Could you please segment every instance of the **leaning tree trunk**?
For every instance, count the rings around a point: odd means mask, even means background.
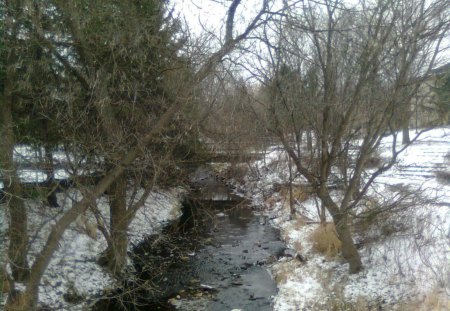
[[[340,208],[336,205],[330,196],[329,193],[325,193],[325,188],[321,188],[320,190],[319,196],[326,208],[330,213],[332,217],[336,230],[338,237],[341,242],[341,250],[343,258],[349,263],[349,273],[353,274],[361,271],[363,267],[360,256],[356,247],[353,241],[352,236],[348,222],[348,216],[346,212],[341,212],[346,209],[342,207]]]
[[[342,255],[349,264],[349,274],[357,273],[362,270],[362,265],[361,258],[353,241],[352,237],[348,223],[348,218],[346,215],[338,214],[334,214],[332,217],[334,222],[337,234],[342,244]]]

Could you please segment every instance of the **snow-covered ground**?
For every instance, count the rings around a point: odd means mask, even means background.
[[[95,219],[91,212],[79,217],[64,234],[59,248],[54,255],[42,279],[39,291],[39,302],[53,310],[83,310],[92,297],[99,294],[104,290],[115,286],[114,280],[96,263],[98,255],[107,247],[106,241],[101,233],[95,229]],[[137,213],[129,228],[130,246],[138,243],[147,235],[158,232],[166,221],[178,218],[181,214],[180,201],[181,189],[174,189],[170,191],[155,191],[150,195],[145,204]],[[62,208],[58,209],[45,207],[31,200],[26,201],[28,210],[30,238],[32,242],[29,254],[29,260],[31,264],[36,254],[43,246],[49,231],[57,218],[61,216],[64,211],[70,208],[74,201],[78,201],[82,197],[77,191],[70,191],[66,194],[59,194],[59,198]],[[100,198],[96,203],[104,218],[104,222],[108,224],[108,205],[105,198]],[[63,295],[81,296],[84,300],[79,304],[73,304],[66,302]]]
[[[407,209],[402,209],[374,222],[355,234],[355,239],[361,243],[360,252],[365,269],[358,274],[348,275],[348,266],[339,256],[329,257],[315,252],[310,236],[317,227],[317,201],[311,197],[295,205],[298,217],[289,220],[289,209],[286,197],[274,191],[274,183],[284,184],[289,178],[286,155],[281,148],[273,147],[265,158],[254,163],[253,169],[261,174],[258,180],[248,179],[246,185],[256,206],[265,206],[273,224],[280,228],[282,236],[288,246],[298,251],[307,261],[282,259],[271,266],[271,270],[278,283],[278,293],[274,300],[274,311],[317,310],[450,310],[450,168],[448,164],[450,148],[450,129],[441,128],[427,132],[401,155],[399,164],[381,176],[370,194],[387,202],[408,187],[414,187],[415,192],[430,200]],[[93,215],[88,213],[79,218],[65,233],[60,245],[43,278],[40,288],[40,302],[54,310],[83,310],[90,298],[102,292],[105,288],[114,287],[114,281],[96,262],[98,254],[106,248],[106,242],[99,232],[92,233]],[[180,213],[179,198],[180,190],[154,192],[138,213],[129,230],[130,245],[138,243],[144,236],[158,231],[164,221],[176,218]],[[43,244],[49,228],[65,209],[70,208],[73,199],[78,200],[80,194],[72,190],[71,198],[58,197],[63,210],[43,208],[39,203],[28,200],[30,238],[34,240],[30,252],[30,263]],[[76,305],[64,301],[63,294],[81,294],[85,299],[82,304]],[[97,203],[107,222],[107,202],[101,198]],[[388,152],[385,148],[379,156],[388,157]],[[436,172],[449,172],[446,184],[445,175]],[[302,179],[296,178],[295,183],[305,183]],[[387,148],[390,138],[386,138],[384,143]],[[27,178],[32,178],[30,174],[24,173]],[[3,221],[3,229],[7,224]]]
[[[289,179],[286,156],[284,152],[278,148],[273,148],[264,159],[256,162],[254,169],[260,171],[261,177],[257,180],[247,180],[247,186],[253,189],[251,195],[256,206],[265,206],[274,224],[280,228],[282,236],[290,248],[295,249],[308,259],[305,263],[297,260],[283,260],[274,264],[271,269],[278,282],[279,291],[274,300],[274,311],[314,310],[450,310],[450,176],[446,182],[436,177],[438,172],[450,172],[450,168],[448,164],[450,148],[450,128],[440,128],[423,133],[420,138],[401,155],[399,164],[378,178],[378,183],[371,190],[370,195],[384,203],[389,202],[405,189],[421,195],[426,200],[417,202],[407,209],[401,209],[369,224],[362,230],[355,232],[355,240],[363,242],[359,250],[365,269],[356,275],[348,275],[348,265],[338,256],[330,258],[314,251],[310,235],[319,225],[310,221],[318,221],[316,200],[312,198],[296,203],[297,218],[290,220],[287,199],[273,190],[274,183],[285,183]],[[383,142],[385,148],[381,153],[381,157],[389,157],[388,146],[391,138],[387,137]],[[296,183],[305,182],[297,178]]]

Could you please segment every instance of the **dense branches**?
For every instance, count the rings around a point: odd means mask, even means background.
[[[377,177],[396,163],[398,154],[405,149],[396,145],[396,131],[409,122],[411,103],[426,75],[433,66],[443,37],[448,33],[449,17],[445,12],[443,1],[424,2],[382,1],[374,3],[364,1],[352,8],[348,8],[340,1],[326,1],[322,4],[306,0],[298,10],[288,9],[276,29],[275,41],[271,43],[271,36],[267,33],[262,37],[267,49],[272,70],[265,78],[266,84],[262,103],[266,108],[269,127],[281,140],[286,150],[296,165],[298,171],[311,185],[334,220],[338,234],[343,244],[343,256],[350,264],[350,272],[358,272],[362,266],[348,227],[349,217]],[[390,156],[381,166],[374,170],[366,170],[366,163],[376,152],[386,131],[394,136]],[[302,145],[304,132],[315,139],[306,152]],[[337,200],[330,190],[337,185],[343,191]]]

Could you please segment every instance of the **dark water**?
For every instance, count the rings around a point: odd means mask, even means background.
[[[132,258],[136,272],[134,278],[125,282],[123,286],[112,294],[121,298],[120,302],[116,298],[103,300],[94,310],[176,310],[169,300],[177,305],[178,310],[187,311],[207,310],[216,311],[239,309],[247,311],[258,310],[272,310],[271,297],[276,294],[276,285],[265,266],[283,251],[284,245],[279,239],[279,232],[268,224],[263,216],[255,215],[249,206],[238,200],[219,184],[210,179],[201,184],[200,200],[186,200],[183,207],[183,215],[180,220],[167,226],[161,234],[150,236],[142,243],[135,247]],[[123,293],[131,293],[124,296]]]
[[[235,308],[245,310],[271,310],[271,296],[276,294],[276,285],[269,274],[265,266],[266,262],[281,252],[284,246],[279,240],[279,234],[276,230],[254,215],[249,207],[242,207],[224,212],[225,216],[218,217],[214,225],[214,229],[211,233],[212,245],[208,245],[198,252],[192,262],[192,268],[201,283],[211,286],[218,290],[213,300],[208,303],[205,310],[231,310]]]

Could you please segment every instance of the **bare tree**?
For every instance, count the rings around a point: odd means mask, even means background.
[[[410,105],[425,75],[433,66],[442,38],[448,33],[449,17],[445,9],[445,1],[362,1],[351,9],[341,1],[327,1],[320,3],[313,1],[305,1],[294,9],[287,10],[280,20],[277,27],[263,33],[261,39],[267,47],[267,60],[270,70],[265,79],[266,98],[263,102],[271,130],[277,134],[300,174],[308,181],[314,192],[331,215],[342,244],[342,254],[350,266],[350,274],[362,270],[361,260],[352,238],[350,226],[351,216],[358,213],[358,204],[367,192],[376,178],[395,164],[398,156],[410,142],[406,141],[404,147],[398,147],[396,130],[402,127],[398,121],[403,114],[408,120]],[[369,160],[376,153],[386,132],[392,134],[391,155],[375,169],[366,168]],[[303,148],[302,129],[309,129],[313,134],[312,149]],[[332,194],[335,189],[340,189],[339,194]]]

